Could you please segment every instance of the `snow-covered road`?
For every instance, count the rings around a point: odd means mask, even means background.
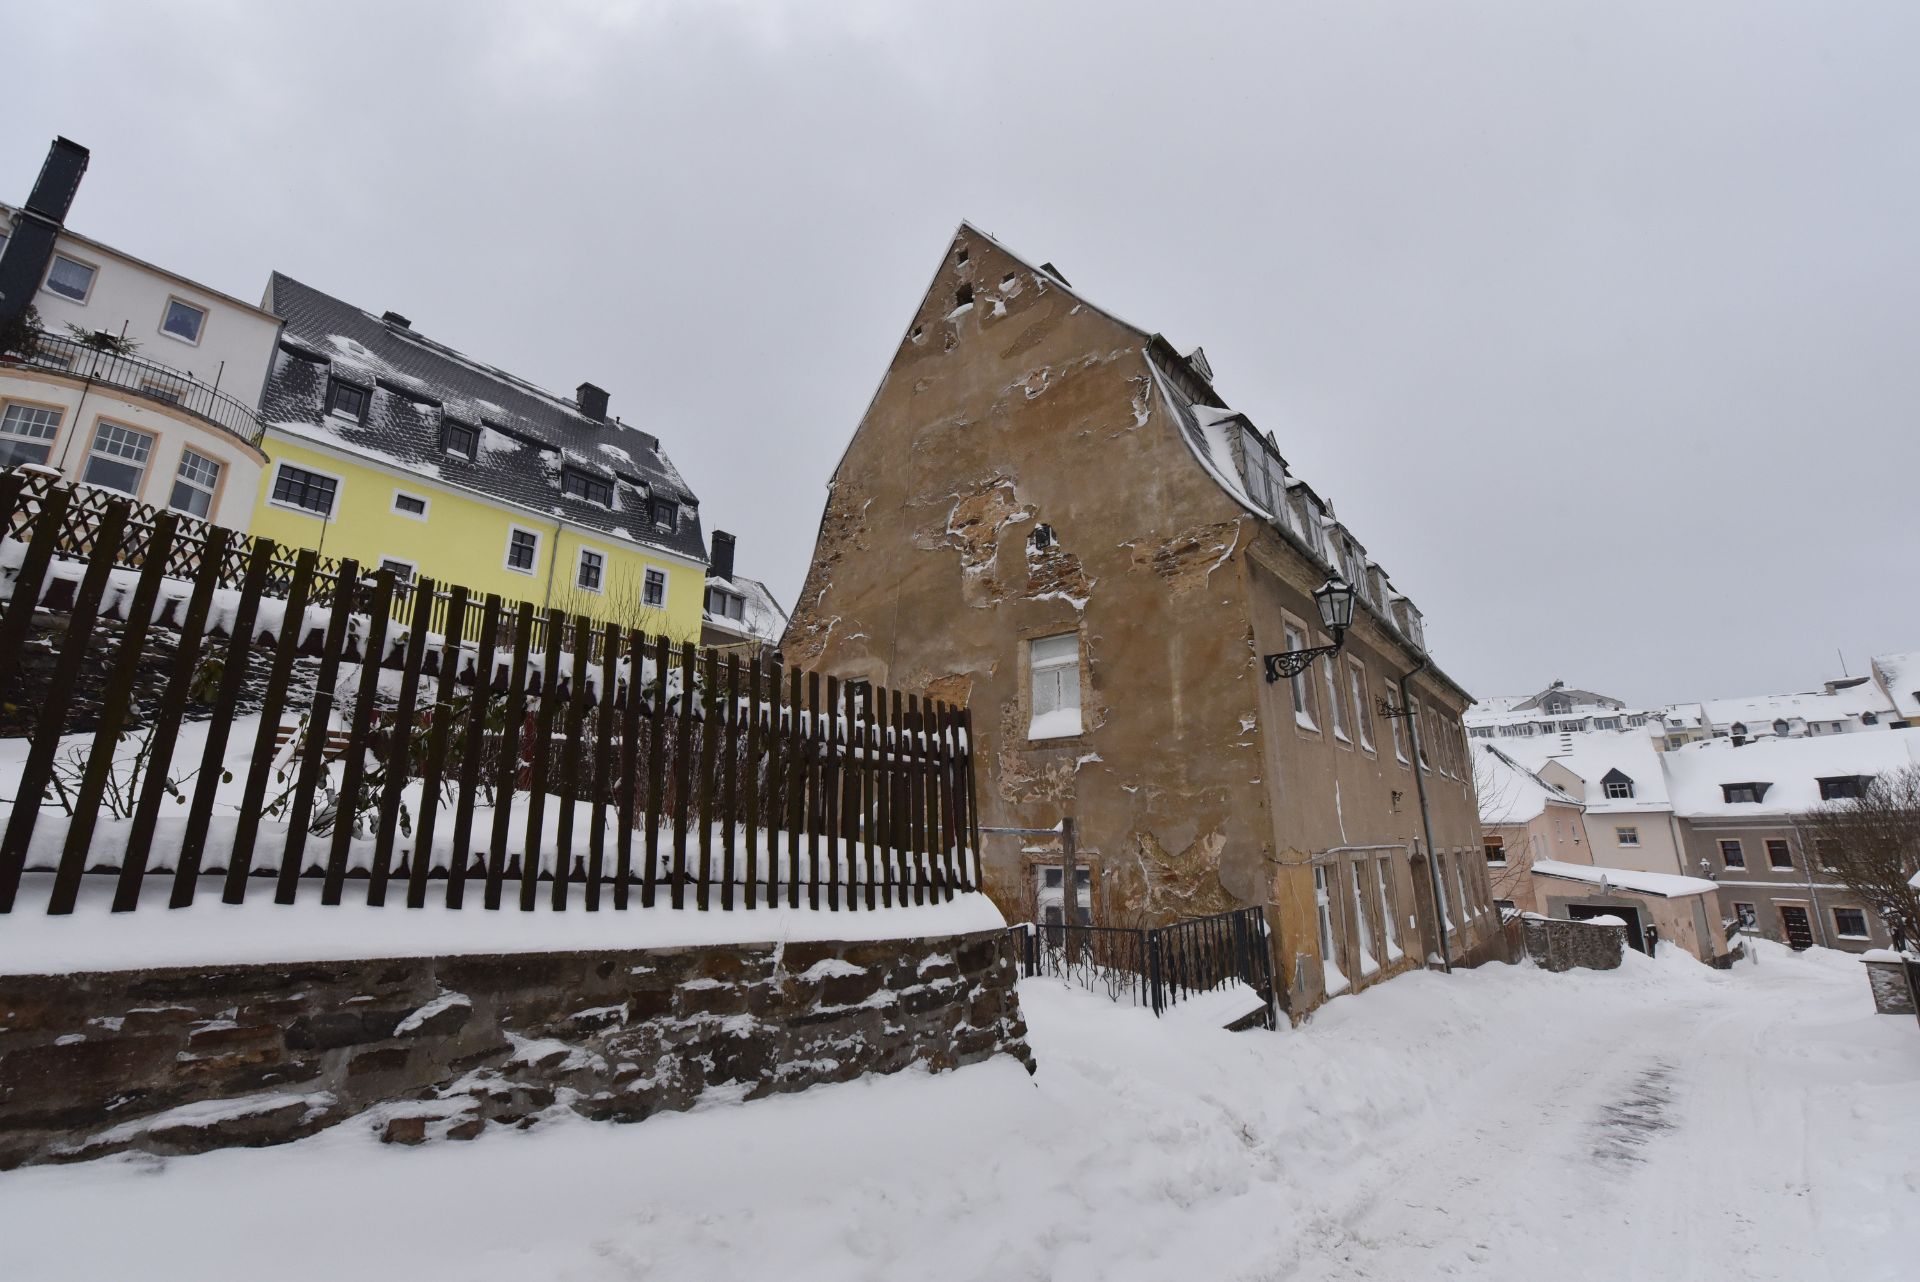
[[[1033,1081],[1009,1060],[938,1077],[910,1074],[617,1128],[563,1119],[536,1130],[409,1150],[383,1147],[352,1123],[295,1146],[167,1161],[129,1159],[0,1175],[0,1235],[8,1277],[607,1279],[1432,1279],[1911,1279],[1920,1244],[1920,1024],[1873,1014],[1857,961],[1767,947],[1760,965],[1713,973],[1678,955],[1607,974],[1547,975],[1527,967],[1410,977],[1329,1006],[1307,1028],[1274,1034],[1200,1033],[1050,985],[1023,987],[1041,1072]]]

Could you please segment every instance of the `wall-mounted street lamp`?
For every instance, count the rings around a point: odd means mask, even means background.
[[[1316,657],[1333,655],[1341,649],[1346,631],[1351,627],[1355,605],[1355,590],[1336,573],[1320,588],[1313,593],[1323,624],[1332,637],[1332,644],[1264,655],[1263,660],[1267,679],[1270,683],[1301,674]]]

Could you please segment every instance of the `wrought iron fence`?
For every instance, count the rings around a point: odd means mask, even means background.
[[[0,361],[58,372],[101,384],[186,411],[257,449],[265,431],[254,408],[183,371],[136,355],[118,353],[77,339],[40,331],[31,334],[15,349],[0,357]]]
[[[1026,976],[1056,976],[1119,1002],[1150,1007],[1158,1016],[1174,1004],[1235,982],[1244,983],[1264,1001],[1262,1027],[1277,1027],[1277,1006],[1264,910],[1250,907],[1150,928],[1027,923],[1014,927]]]

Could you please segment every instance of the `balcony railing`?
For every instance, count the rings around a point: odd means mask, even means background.
[[[66,374],[185,411],[257,449],[265,431],[255,411],[245,403],[202,382],[186,372],[137,356],[116,354],[72,338],[39,332],[31,334],[20,346],[0,356],[0,367],[22,365]]]

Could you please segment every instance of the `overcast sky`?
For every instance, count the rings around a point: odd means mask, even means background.
[[[741,566],[791,601],[804,571],[829,475],[958,221],[973,221],[1028,258],[1053,260],[1086,296],[1186,348],[1204,343],[1225,397],[1266,429],[1426,613],[1436,660],[1477,694],[1529,692],[1556,677],[1639,702],[1808,688],[1883,651],[1920,648],[1920,6],[1906,0],[1395,3],[798,5],[700,4],[41,4],[0,0],[9,75],[0,131],[0,197],[22,200],[56,132],[92,148],[74,229],[251,300],[275,268],[558,390],[589,379],[611,390],[614,412],[659,434],[715,526],[739,534]]]

